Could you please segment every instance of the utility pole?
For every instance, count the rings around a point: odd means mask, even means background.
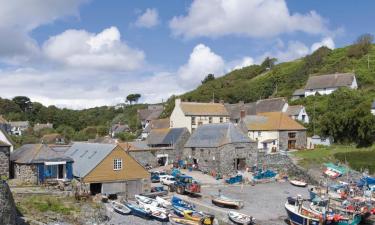
[[[367,60],[368,70],[370,69],[370,60],[369,53],[367,56]]]
[[[315,112],[315,99],[314,97],[313,108],[313,130],[314,136],[316,134],[315,131],[315,119],[316,121]]]

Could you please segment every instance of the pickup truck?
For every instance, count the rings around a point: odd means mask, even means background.
[[[169,186],[174,184],[176,181],[174,176],[168,175],[161,175],[160,178],[160,182],[161,184]]]

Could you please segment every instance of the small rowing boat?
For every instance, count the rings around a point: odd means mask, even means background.
[[[212,203],[215,205],[222,207],[230,208],[234,208],[239,209],[244,207],[244,202],[240,200],[237,200],[226,197],[222,195],[221,195],[217,197],[212,199]]]
[[[194,221],[178,217],[179,216],[169,215],[169,222],[173,225],[198,225],[202,224],[198,221]]]
[[[228,214],[229,219],[234,223],[240,225],[252,225],[254,221],[254,218],[251,216],[250,216],[236,212],[232,211],[229,211]]]
[[[110,203],[114,211],[122,215],[129,215],[131,213],[131,209],[130,209],[126,206],[125,205],[115,201],[111,201],[111,203]]]
[[[135,203],[131,202],[125,202],[124,204],[129,208],[131,209],[131,214],[132,214],[139,217],[147,219],[150,219],[151,214],[142,208],[142,207]]]
[[[306,187],[307,185],[307,183],[302,181],[296,180],[292,180],[288,181],[294,186],[299,187]]]

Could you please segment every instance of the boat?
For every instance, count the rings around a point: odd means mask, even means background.
[[[157,201],[159,205],[165,208],[170,209],[172,206],[171,202],[164,199],[158,196],[157,196],[155,200]]]
[[[222,207],[230,208],[234,208],[239,209],[244,207],[244,202],[240,200],[237,200],[226,197],[222,195],[221,195],[217,197],[212,199],[212,203],[215,205]]]
[[[302,181],[296,180],[292,180],[288,181],[294,186],[299,187],[306,187],[307,185],[307,183]]]
[[[185,210],[189,210],[190,209],[186,209],[186,208],[174,205],[172,207],[173,211],[176,215],[180,217],[184,217],[184,212]]]
[[[155,208],[149,207],[151,208],[145,208],[145,211],[149,213],[150,215],[151,213],[151,217],[158,221],[163,222],[168,222],[169,220],[168,213],[164,212],[163,211],[156,208]]]
[[[200,221],[194,221],[183,218],[181,218],[177,216],[173,215],[169,215],[169,223],[173,225],[201,225]]]
[[[250,225],[254,224],[254,218],[251,216],[250,216],[240,213],[234,211],[230,211],[229,210],[228,215],[229,220],[236,224],[241,225]]]
[[[110,201],[112,202],[110,203],[114,211],[122,215],[129,215],[131,213],[131,209],[129,208],[125,205],[119,202],[114,201]]]
[[[141,205],[147,204],[148,205],[158,206],[159,204],[156,200],[145,196],[139,195],[135,195],[135,198],[138,204]]]
[[[149,219],[151,218],[151,214],[142,208],[142,207],[135,203],[131,202],[125,202],[124,204],[129,208],[131,209],[131,214],[145,219]]]
[[[182,213],[184,213],[184,218],[188,220],[199,222],[204,225],[212,225],[214,220],[214,216],[212,215],[203,214],[203,213],[191,210],[186,210]]]
[[[175,196],[173,196],[171,200],[172,205],[173,207],[178,206],[176,207],[181,207],[187,210],[187,209],[194,210],[195,208],[195,206],[183,200],[182,199]]]
[[[168,195],[168,191],[163,189],[165,188],[161,186],[151,187],[151,192],[147,193],[143,193],[139,195],[150,197],[163,196]]]

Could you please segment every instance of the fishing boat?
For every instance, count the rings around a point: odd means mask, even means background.
[[[221,207],[232,208],[234,208],[239,209],[244,207],[244,202],[240,200],[238,200],[232,199],[222,195],[219,196],[214,198],[213,197],[212,202],[213,204]]]
[[[194,210],[195,208],[195,206],[183,200],[182,199],[175,196],[173,196],[171,200],[172,206],[175,207],[175,206],[180,207],[186,209]]]
[[[164,199],[158,196],[157,196],[155,200],[157,201],[159,205],[165,208],[170,209],[172,206],[171,202]]]
[[[251,216],[250,216],[240,213],[232,211],[230,211],[229,210],[228,215],[229,220],[236,224],[241,225],[250,225],[254,224],[254,218]]]
[[[123,204],[115,201],[111,201],[111,203],[110,203],[114,211],[122,215],[129,215],[131,213],[131,209],[126,206]]]
[[[177,216],[173,215],[169,215],[169,220],[170,224],[175,225],[199,225],[201,224],[200,221],[194,221],[183,218],[181,218]]]
[[[292,180],[288,181],[294,186],[299,187],[306,187],[307,185],[307,183],[302,181],[296,180]]]
[[[131,208],[131,214],[145,219],[150,219],[151,217],[150,213],[145,210],[140,206],[134,202],[126,202],[124,203],[130,210]]]

